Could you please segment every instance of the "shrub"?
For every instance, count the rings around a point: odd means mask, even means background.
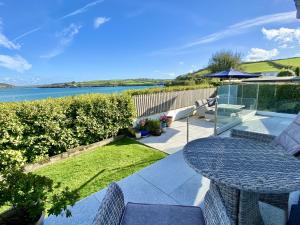
[[[161,124],[160,120],[148,120],[146,126],[148,131],[153,132],[157,130],[160,130],[161,128]]]
[[[67,208],[69,204],[73,206],[78,198],[78,193],[70,191],[69,188],[62,189],[60,184],[54,184],[50,178],[30,173],[25,173],[23,168],[25,160],[20,152],[11,150],[2,150],[0,153],[0,197],[0,206],[8,205],[12,206],[11,212],[13,212],[13,215],[8,214],[4,216],[2,214],[0,222],[1,224],[2,220],[15,221],[13,224],[32,224],[38,220],[42,213],[46,211],[48,214],[59,215],[63,210],[67,216],[71,216],[71,211]],[[45,207],[49,204],[49,208]]]
[[[23,156],[21,151],[9,150],[4,150],[0,151],[0,174],[4,173],[6,171],[10,171],[22,169],[25,165],[26,161]]]
[[[209,61],[208,68],[212,73],[228,70],[231,68],[238,69],[241,63],[241,54],[236,52],[237,53],[230,51],[221,51],[214,54]]]
[[[146,94],[162,93],[180,91],[193,90],[209,88],[214,87],[214,85],[207,83],[203,83],[205,84],[186,86],[174,86],[157,88],[153,88],[138,90],[134,90],[126,91],[126,93],[132,96]]]
[[[131,126],[135,113],[134,105],[130,96],[126,94],[110,95],[92,94],[56,99],[51,99],[28,102],[14,103],[2,103],[0,106],[0,134],[3,138],[0,142],[0,151],[5,149],[24,150],[24,154],[28,162],[31,162],[46,156],[52,156],[66,151],[67,149],[82,145],[90,144],[118,134],[119,130]]]
[[[300,67],[297,67],[295,70],[295,72],[296,76],[300,76]]]
[[[284,77],[295,76],[296,75],[294,71],[290,69],[287,69],[280,71],[278,75],[276,76],[279,77]]]
[[[238,96],[240,98],[251,98],[256,99],[257,94],[257,90],[259,90],[259,93],[257,105],[257,110],[265,111],[270,111],[282,113],[290,113],[295,114],[299,113],[300,109],[300,85],[294,84],[259,84],[259,89],[257,84],[249,84],[245,85],[239,85]]]

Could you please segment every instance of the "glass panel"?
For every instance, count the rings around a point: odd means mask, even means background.
[[[225,85],[218,88],[218,96],[219,96],[218,100],[216,118],[216,123],[217,133],[219,134],[231,128],[245,120],[248,116],[255,115],[257,107],[257,102],[255,97],[251,98],[244,96],[244,90],[243,85]]]

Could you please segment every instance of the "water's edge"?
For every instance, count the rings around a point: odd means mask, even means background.
[[[49,88],[27,87],[1,88],[0,89],[0,102],[13,102],[26,101],[42,99],[50,98],[54,98],[77,95],[93,93],[116,93],[128,90],[145,89],[150,87],[145,85],[146,86],[127,86],[105,87],[88,87],[66,88]],[[155,87],[157,86],[150,86]]]

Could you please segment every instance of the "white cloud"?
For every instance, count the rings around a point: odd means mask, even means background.
[[[182,51],[184,54],[183,50],[191,48],[200,45],[211,43],[230,37],[235,36],[248,31],[249,29],[269,24],[279,23],[283,24],[286,23],[297,22],[296,15],[296,11],[287,12],[267,15],[266,16],[262,16],[247,20],[236,23],[227,27],[223,30],[219,31],[203,37],[195,41],[191,42],[179,47],[172,48],[160,50],[151,54],[153,55],[170,54],[174,54],[174,52]]]
[[[18,44],[16,44],[11,41],[0,31],[0,46],[2,46],[9,49],[20,49],[21,46]]]
[[[207,36],[203,37],[197,41],[185,45],[185,47],[191,47],[197,45],[209,43],[213,42],[232,36],[234,36],[243,32],[244,32],[249,29],[252,28],[264,25],[276,23],[287,23],[296,21],[295,11],[291,11],[293,12],[289,12],[274,14],[263,16],[248,20],[243,21],[232,25],[226,28],[225,30],[211,34]]]
[[[269,60],[279,55],[279,53],[278,49],[267,50],[258,48],[252,48],[249,52],[247,56],[245,57],[245,61],[251,62],[254,61],[260,61]]]
[[[180,60],[179,65],[184,65],[185,64],[182,60],[181,62]]]
[[[100,3],[101,3],[105,0],[96,0],[98,1],[94,1],[90,3],[89,3],[83,7],[76,10],[68,14],[67,14],[60,18],[61,19],[65,19],[69,17],[84,13],[87,11],[88,11],[88,9],[97,5]]]
[[[110,18],[102,17],[97,17],[94,21],[94,28],[97,29],[102,25],[108,22],[109,20],[110,22]]]
[[[73,23],[71,24],[61,32],[56,35],[56,36],[59,40],[58,45],[52,50],[48,53],[44,55],[41,56],[41,58],[43,58],[50,59],[59,55],[63,53],[67,47],[71,44],[74,38],[79,32],[82,27],[81,25],[77,25]]]
[[[32,65],[27,62],[24,58],[18,55],[14,56],[2,55],[0,55],[0,66],[9,69],[14,70],[18,72],[23,72],[27,70],[31,69]]]
[[[0,19],[0,46],[10,49],[15,49],[15,50],[20,48],[21,46],[18,44],[16,44],[11,41],[3,34],[2,29],[2,23],[3,25],[1,18]]]
[[[21,34],[12,41],[14,41],[18,40],[27,36],[38,31],[42,29],[42,27],[37,27],[35,28],[25,32],[22,34]]]
[[[275,29],[268,29],[264,28],[263,27],[262,32],[264,35],[268,40],[272,40],[279,44],[281,48],[295,47],[295,45],[299,45],[300,43],[300,28],[296,29],[292,29],[281,27],[283,28]]]

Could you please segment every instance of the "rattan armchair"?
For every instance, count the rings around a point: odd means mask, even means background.
[[[93,225],[233,225],[228,216],[221,197],[219,193],[218,187],[213,185],[207,193],[205,197],[204,204],[205,205],[202,211],[200,207],[173,205],[145,204],[135,203],[128,203],[125,205],[123,193],[121,189],[116,183],[112,183],[108,188],[106,195],[100,206],[99,210],[93,222]]]

